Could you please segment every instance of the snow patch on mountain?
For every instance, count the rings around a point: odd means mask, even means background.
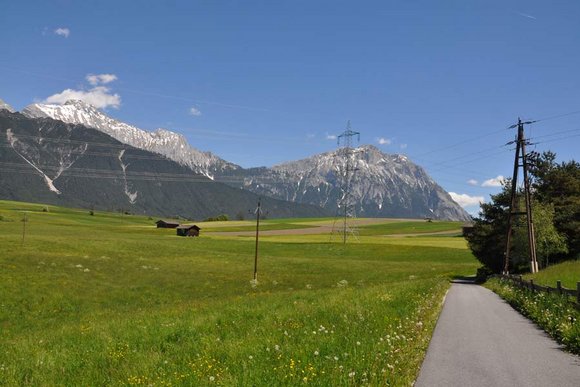
[[[354,172],[350,180],[350,195],[355,203],[357,216],[412,217],[416,218],[429,217],[440,219],[467,220],[469,216],[423,169],[410,161],[406,156],[395,154],[385,154],[371,144],[352,149],[350,157],[350,167]],[[345,164],[344,150],[340,149],[336,151],[323,153],[301,160],[280,164],[270,168],[258,168],[247,170],[246,174],[241,176],[238,186],[260,194],[297,202],[313,204],[336,211],[338,203],[343,194],[341,186]],[[233,176],[226,176],[230,181]]]
[[[23,109],[22,114],[32,118],[41,118],[46,117],[72,124],[77,124],[96,129],[107,134],[121,142],[138,148],[160,154],[212,179],[216,173],[222,173],[228,170],[235,170],[241,168],[214,155],[210,152],[202,152],[192,147],[183,135],[164,129],[158,129],[152,132],[146,131],[115,119],[108,116],[93,106],[78,100],[69,100],[64,105],[48,104],[32,104]]]
[[[129,188],[129,184],[127,180],[126,170],[129,165],[130,164],[125,164],[122,159],[123,156],[125,152],[124,148],[123,150],[120,151],[118,158],[123,173],[124,185],[124,192],[127,197],[128,197],[130,204],[135,204],[138,195],[138,191],[132,192],[130,192]]]
[[[0,110],[7,110],[12,113],[14,113],[15,112],[13,108],[2,100],[0,98]]]

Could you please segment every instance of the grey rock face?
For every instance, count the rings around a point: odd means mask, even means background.
[[[406,156],[394,154],[385,154],[374,146],[366,145],[353,150],[352,166],[355,170],[351,182],[350,194],[356,206],[357,216],[376,217],[403,217],[414,218],[431,217],[436,219],[469,220],[469,216],[423,169],[410,161]],[[231,182],[233,178],[238,177],[236,185],[260,194],[291,201],[318,205],[329,210],[335,210],[342,195],[341,184],[341,158],[337,151],[317,155],[301,160],[282,164],[269,168],[261,168],[251,169],[224,176]]]
[[[64,105],[42,104],[32,104],[23,109],[22,114],[31,118],[42,118],[46,117],[72,124],[78,124],[98,130],[107,134],[119,141],[137,148],[160,154],[212,179],[216,173],[241,168],[237,165],[228,162],[208,152],[202,152],[190,146],[183,135],[164,129],[158,129],[152,132],[146,131],[112,118],[108,116],[93,106],[78,100],[69,100]]]

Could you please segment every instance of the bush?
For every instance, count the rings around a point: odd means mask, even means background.
[[[228,221],[229,219],[228,215],[224,214],[222,214],[216,217],[209,217],[204,220],[205,222],[220,221]]]
[[[489,277],[494,274],[492,270],[485,266],[483,266],[477,269],[476,278],[476,282],[479,283],[483,283],[487,281],[488,277]]]

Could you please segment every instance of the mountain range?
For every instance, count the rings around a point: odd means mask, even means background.
[[[143,130],[110,117],[94,107],[80,101],[69,101],[62,105],[32,104],[22,110],[21,119],[28,119],[42,126],[51,121],[63,122],[78,128],[92,129],[109,136],[121,144],[130,145],[134,151],[152,152],[152,159],[160,156],[182,168],[179,173],[189,173],[226,186],[226,184],[240,192],[247,192],[296,204],[308,205],[319,209],[318,213],[333,214],[337,212],[337,204],[343,194],[340,185],[342,159],[339,151],[328,152],[297,161],[282,164],[271,167],[243,168],[211,153],[199,151],[190,145],[183,135],[162,128],[151,132]],[[406,217],[410,218],[427,217],[438,219],[467,220],[469,216],[426,172],[403,155],[387,154],[372,146],[366,145],[353,149],[350,160],[356,172],[352,176],[350,193],[358,216],[377,217]],[[4,106],[5,115],[14,110],[0,101],[0,110]]]
[[[248,217],[248,211],[255,208],[259,198],[257,194],[214,181],[206,176],[163,156],[124,144],[95,129],[46,118],[32,118],[3,109],[0,113],[0,199],[34,202],[99,210],[115,211],[167,217],[178,217],[198,220],[223,214],[238,218]],[[262,202],[271,217],[314,216],[328,216],[328,212],[317,206],[263,197]]]

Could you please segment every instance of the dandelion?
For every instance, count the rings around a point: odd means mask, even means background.
[[[210,382],[212,382],[216,379],[215,378],[214,376],[210,376],[209,379]]]
[[[280,350],[280,346],[276,344],[274,347],[275,350],[278,351]]]
[[[250,355],[247,357],[251,360],[253,360],[253,356],[251,355]]]
[[[307,284],[306,287],[308,289],[312,289],[312,285],[311,284]]]
[[[351,378],[353,378],[354,377],[356,373],[353,371],[351,372],[347,375]]]
[[[337,361],[340,359],[336,356],[334,356],[334,360]]]
[[[87,268],[86,268],[82,271],[84,272],[88,272],[91,271]]]
[[[359,342],[358,340],[356,343],[357,346],[360,346],[361,344],[360,340]]]
[[[344,280],[342,280],[337,283],[337,287],[344,287],[348,286],[348,281],[343,279]]]
[[[319,351],[317,349],[315,352],[314,350],[314,355],[317,356],[319,355]]]

